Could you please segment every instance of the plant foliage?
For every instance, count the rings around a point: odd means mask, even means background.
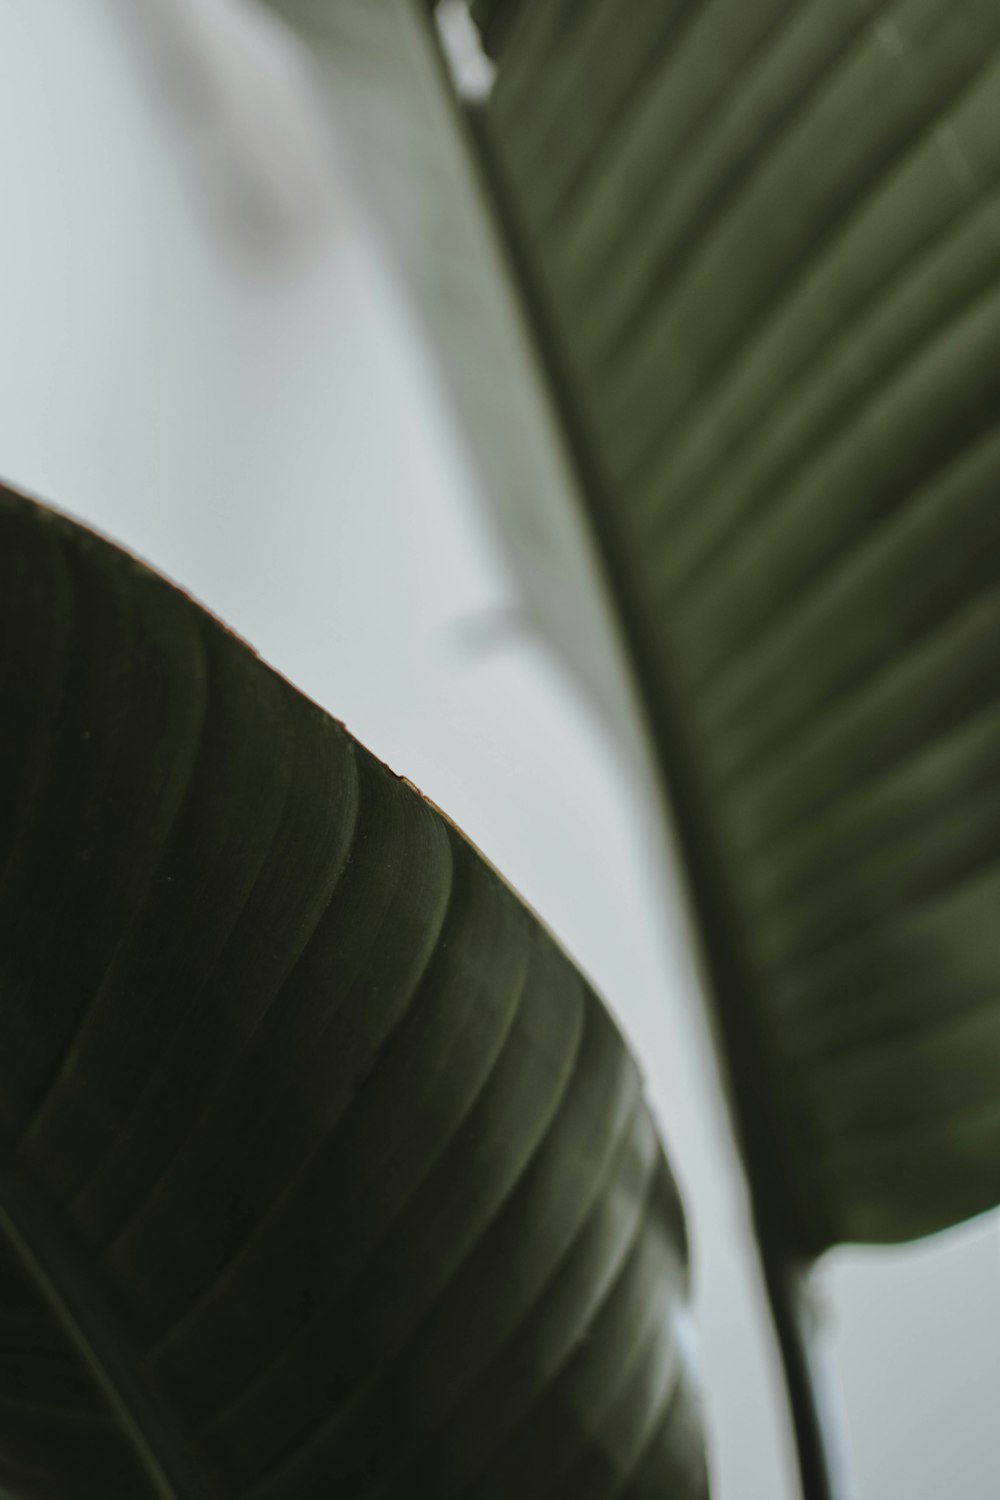
[[[10,491],[0,491],[0,702],[0,1487],[19,1500],[209,1500],[312,1500],[317,1497],[696,1497],[707,1493],[684,1335],[688,1274],[683,1214],[631,1059],[601,1003],[532,914],[447,819],[184,594],[96,535]]]

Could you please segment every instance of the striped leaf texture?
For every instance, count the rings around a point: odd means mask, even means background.
[[[517,7],[484,5],[498,72],[481,124],[567,409],[586,446],[592,512],[686,840],[736,1082],[761,1150],[771,1152],[803,1246],[915,1238],[994,1206],[1000,1199],[1000,56],[1000,8],[991,0],[596,0],[535,0]]]
[[[687,1256],[683,1214],[632,1060],[604,1007],[534,916],[445,817],[181,592],[93,533],[6,489],[0,492],[0,1232],[0,1489],[13,1500],[270,1500],[558,1497],[705,1497],[707,1490],[687,1337]]]

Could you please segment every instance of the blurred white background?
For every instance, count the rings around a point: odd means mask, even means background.
[[[696,993],[673,877],[663,862],[653,808],[586,705],[521,622],[516,594],[478,505],[477,486],[415,325],[339,175],[293,49],[241,0],[34,0],[0,4],[0,475],[105,530],[194,592],[370,747],[447,809],[544,917],[611,1002],[641,1058],[693,1221],[698,1326],[720,1500],[780,1500],[795,1493],[773,1366],[745,1244],[745,1211],[705,1062]],[[1000,1268],[995,1220],[985,1220],[917,1248],[837,1252],[822,1265],[820,1279],[860,1500],[995,1500],[1000,1484]]]

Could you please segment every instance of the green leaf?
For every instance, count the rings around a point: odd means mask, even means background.
[[[493,55],[504,45],[519,8],[520,0],[470,0],[469,13],[478,30],[484,50]]]
[[[271,0],[271,8],[302,38],[316,75],[317,91],[336,119],[338,160],[354,170],[356,184],[415,303],[433,326],[438,367],[470,444],[478,482],[490,497],[485,512],[514,565],[527,625],[549,641],[633,753],[638,749],[627,664],[608,614],[593,607],[602,587],[600,570],[579,511],[572,463],[534,347],[535,332],[511,277],[478,159],[471,149],[460,110],[448,83],[425,0]]]
[[[498,73],[482,122],[570,422],[580,434],[591,509],[674,802],[703,925],[738,1109],[756,1166],[790,1215],[788,1238],[811,1252],[840,1240],[906,1240],[954,1223],[1000,1202],[1000,301],[1000,10],[992,0],[815,0],[676,0],[622,7],[609,0],[573,5],[522,5],[498,45]]]
[[[602,1005],[537,920],[449,821],[186,596],[96,535],[9,491],[0,491],[0,1229],[0,1488],[21,1500],[366,1497],[698,1497],[707,1491],[686,1343],[687,1258],[683,1214],[629,1055]]]

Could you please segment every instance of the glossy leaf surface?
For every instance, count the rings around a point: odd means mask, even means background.
[[[91,532],[8,491],[0,492],[0,660],[3,670],[0,817],[0,1489],[18,1500],[365,1497],[695,1497],[707,1494],[696,1410],[685,1355],[686,1246],[683,1215],[631,1060],[606,1010],[536,919],[448,821],[185,595]]]

